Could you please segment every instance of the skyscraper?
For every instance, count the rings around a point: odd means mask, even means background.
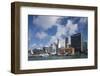
[[[76,51],[81,52],[83,51],[82,38],[81,33],[78,33],[71,36],[71,47],[75,48]]]
[[[66,37],[65,42],[65,48],[68,48],[68,37]]]

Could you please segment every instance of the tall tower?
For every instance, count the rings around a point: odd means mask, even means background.
[[[57,39],[57,48],[59,48],[59,39]]]
[[[81,33],[78,33],[71,36],[71,47],[75,48],[76,51],[78,51],[82,52],[83,50],[82,38]]]
[[[66,37],[65,40],[65,48],[68,48],[68,37]]]
[[[59,39],[57,39],[56,51],[57,51],[56,54],[58,52],[59,46]]]

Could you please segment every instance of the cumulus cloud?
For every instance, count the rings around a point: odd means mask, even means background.
[[[34,43],[32,46],[32,48],[36,48],[38,46]]]
[[[78,29],[78,24],[73,24],[71,20],[68,20],[66,25],[57,25],[57,31],[56,36],[57,38],[61,38],[63,36],[67,37],[72,35],[76,33]]]
[[[56,37],[59,38],[63,35],[67,34],[66,33],[66,29],[65,26],[61,25],[58,24],[57,26],[57,30]]]
[[[51,44],[55,42],[56,44],[57,42],[57,37],[56,36],[52,36],[48,44]]]
[[[79,22],[82,23],[87,23],[88,19],[87,17],[83,18],[85,17],[81,18],[80,18]]]
[[[41,39],[45,39],[43,38],[47,37],[47,34],[44,32],[37,32],[36,34],[36,38]]]
[[[50,36],[45,32],[44,31],[40,32],[37,32],[35,36],[35,37],[41,40],[44,39],[49,36],[50,37],[50,39],[47,44],[47,46],[51,46],[49,45],[55,42],[56,43],[57,43],[57,39],[59,39],[61,42],[62,40],[61,44],[65,44],[63,43],[64,41],[63,42],[64,38],[61,36],[68,37],[76,33],[77,33],[78,29],[78,24],[73,23],[72,19],[68,19],[64,21],[66,21],[66,24],[62,25],[64,24],[57,23],[57,19],[58,21],[61,17],[47,16],[38,16],[37,18],[33,19],[33,24],[34,24],[39,27],[40,27],[45,30],[46,30],[54,26],[57,26],[57,31],[55,35],[51,36]],[[81,18],[80,20],[81,24],[83,21],[85,23],[87,20],[87,18]],[[46,46],[41,44],[37,46],[41,47]],[[69,42],[70,44],[70,41]]]
[[[66,29],[67,35],[71,36],[72,35],[76,33],[78,29],[78,24],[73,24],[71,20],[68,20],[68,22],[65,27]]]
[[[34,48],[41,49],[43,48],[43,44],[38,44],[38,45],[34,43],[33,44],[30,49],[36,49]]]
[[[58,40],[63,41],[64,40],[62,36],[67,37],[68,37],[76,33],[78,29],[78,24],[73,24],[71,20],[68,20],[68,21],[66,25],[61,25],[57,24],[56,27],[57,25],[57,32],[55,36],[52,36],[49,43],[57,42],[57,39],[60,39]],[[62,41],[61,43],[63,43]],[[70,44],[70,41],[69,42]]]
[[[34,24],[44,29],[44,30],[48,30],[47,29],[52,27],[52,25],[53,27],[59,17],[53,16],[39,16],[34,19],[33,20],[33,24]]]
[[[55,35],[53,36],[51,36],[51,38],[49,42],[49,44],[51,44],[55,42],[56,43],[57,43],[57,39],[64,40],[60,37],[63,37],[61,36],[66,34],[66,30],[64,26],[62,25],[56,24],[57,28],[57,31]]]

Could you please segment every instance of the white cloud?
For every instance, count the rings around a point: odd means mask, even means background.
[[[31,45],[28,49],[31,50],[37,48],[37,45],[35,43]]]
[[[88,18],[80,18],[79,22],[82,23],[86,23],[88,20]]]
[[[38,45],[34,43],[33,44],[30,49],[36,49],[34,48],[41,49],[43,48],[43,44],[38,44]]]
[[[33,19],[33,24],[34,24],[44,29],[44,30],[48,30],[47,29],[52,27],[52,25],[53,27],[59,17],[49,16],[38,16],[37,18]]]
[[[62,41],[63,40],[61,36],[66,34],[66,30],[64,26],[62,25],[57,24],[56,27],[57,25],[57,31],[55,36],[52,36],[49,42],[49,44],[54,43],[54,42],[57,43],[57,39],[60,39]]]
[[[64,25],[59,25],[58,23],[57,28],[57,30],[56,37],[59,38],[62,36],[60,35],[65,35],[66,34],[66,30]]]
[[[68,20],[68,22],[65,27],[66,29],[66,31],[68,35],[72,35],[76,33],[78,29],[78,24],[73,24],[71,20]]]
[[[58,41],[56,40],[58,39],[62,40],[60,41],[64,40],[62,37],[62,35],[66,37],[68,37],[76,33],[78,29],[78,24],[73,24],[71,20],[68,20],[66,25],[61,25],[56,23],[57,19],[61,17],[57,17],[45,16],[40,16],[34,20],[33,23],[42,28],[45,30],[47,30],[47,29],[52,27],[53,25],[54,27],[54,23],[56,27],[57,25],[57,31],[55,36],[51,36],[50,42],[49,40],[47,44],[49,46],[51,44]],[[43,39],[49,35],[44,32],[37,32],[36,34],[36,38],[41,39]],[[85,21],[85,20],[84,19],[84,21]],[[62,41],[62,43],[63,43],[63,42]],[[70,42],[69,41],[69,43],[70,43]],[[38,44],[38,46],[39,46],[39,45]]]
[[[36,34],[36,38],[41,39],[45,39],[43,38],[47,37],[47,34],[44,32],[37,32]]]
[[[62,35],[66,37],[67,37],[76,33],[78,29],[78,24],[73,24],[71,20],[68,20],[68,23],[65,25],[59,25],[58,23],[57,28],[56,38],[61,38]]]
[[[37,46],[35,43],[30,47],[34,48],[38,47]]]
[[[56,44],[57,42],[57,37],[56,36],[52,36],[49,42],[49,44],[51,44],[55,42]]]
[[[61,25],[57,24],[57,31],[56,35],[51,37],[49,44],[50,42],[50,44],[54,42],[57,42],[57,38],[58,39],[61,41],[65,40],[62,38],[62,34],[63,35],[66,37],[68,37],[76,33],[78,29],[78,24],[73,24],[71,20],[68,20],[68,23],[64,26],[65,25]],[[63,42],[60,43],[63,45]],[[70,41],[69,42],[70,44]]]

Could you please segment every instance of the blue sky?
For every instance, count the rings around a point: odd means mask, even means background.
[[[88,18],[86,17],[81,17],[65,16],[52,16],[48,15],[50,16],[44,15],[28,15],[28,47],[30,48],[37,47],[37,48],[45,46],[49,46],[50,44],[54,42],[58,39],[63,40],[64,38],[80,32],[81,33],[82,33],[84,41],[87,41],[88,27]]]

